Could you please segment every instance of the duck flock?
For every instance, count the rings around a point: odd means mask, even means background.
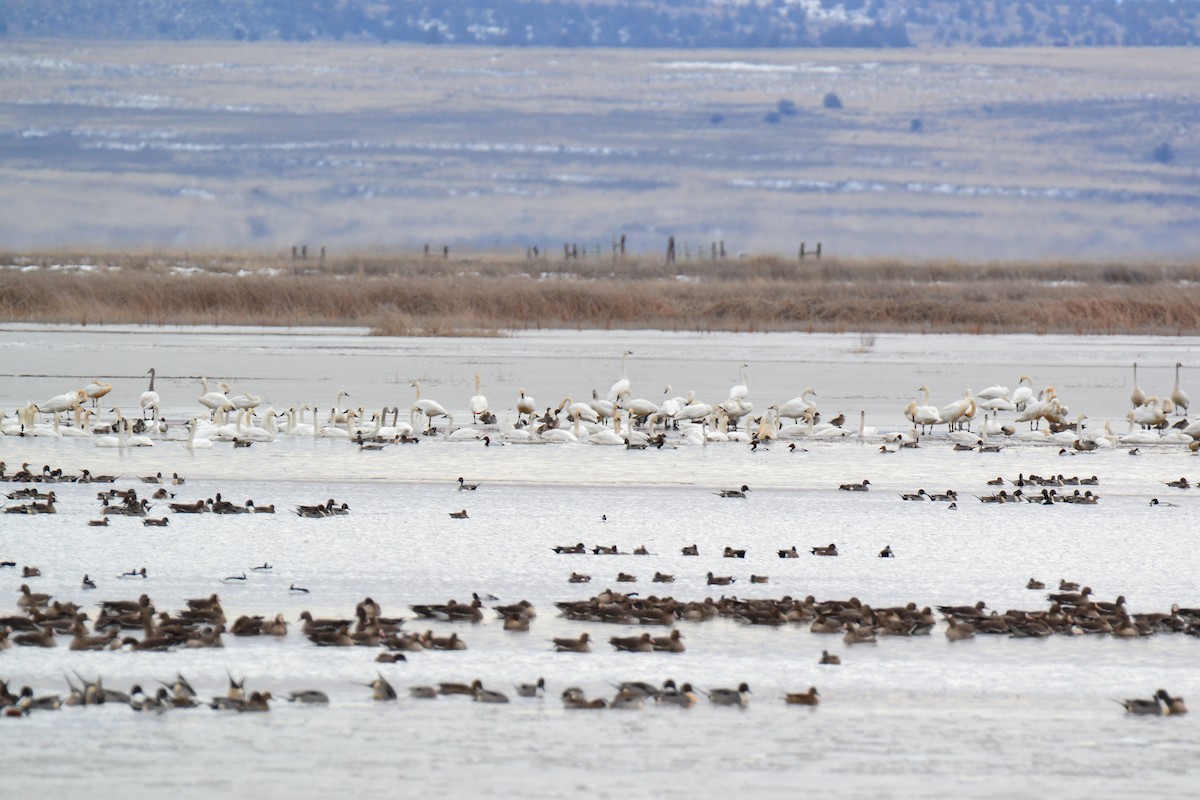
[[[1010,441],[1057,446],[1062,455],[1128,446],[1134,456],[1150,445],[1200,450],[1200,422],[1187,422],[1188,401],[1177,380],[1169,396],[1147,396],[1135,385],[1125,434],[1114,433],[1111,422],[1088,430],[1085,413],[1072,414],[1053,386],[1036,393],[1027,375],[1015,388],[989,386],[938,408],[927,385],[903,410],[904,424],[885,433],[866,425],[865,411],[849,426],[845,412],[820,412],[813,389],[755,413],[742,364],[738,382],[722,402],[699,402],[693,392],[652,402],[633,397],[624,353],[621,376],[606,394],[580,403],[569,397],[542,410],[522,389],[511,408],[498,417],[482,394],[479,377],[461,426],[444,405],[422,395],[419,381],[405,422],[397,405],[374,411],[347,406],[344,390],[327,411],[302,403],[278,412],[256,395],[201,379],[198,414],[170,423],[154,386],[156,370],[136,403],[142,413],[131,418],[110,402],[111,384],[101,381],[0,415],[0,429],[6,437],[75,437],[101,447],[182,446],[192,450],[269,444],[286,437],[342,440],[365,452],[428,441],[476,441],[485,446],[550,443],[615,445],[635,450],[738,441],[760,449],[775,440],[879,440],[881,454],[897,453],[931,441],[963,450],[994,452]],[[680,625],[723,619],[750,626],[803,626],[811,633],[840,637],[847,654],[822,653],[819,665],[837,666],[853,647],[941,632],[952,643],[986,635],[1023,639],[1091,635],[1134,638],[1166,634],[1200,635],[1200,609],[1175,606],[1155,612],[1130,613],[1123,597],[1098,601],[1091,589],[1064,581],[1038,605],[1000,611],[982,601],[962,606],[907,604],[879,609],[852,597],[847,599],[710,597],[694,600],[606,589],[590,598],[557,602],[558,616],[573,623],[651,627],[653,632],[593,638],[594,630],[547,640],[547,653],[589,653],[595,645],[633,653],[682,653],[687,649]],[[400,664],[426,651],[467,650],[469,634],[405,630],[405,618],[387,616],[367,597],[345,619],[322,619],[305,612],[292,622],[281,613],[242,614],[229,621],[218,595],[190,600],[176,612],[157,608],[148,593],[87,606],[33,591],[41,570],[23,564],[16,612],[0,619],[0,651],[14,647],[56,647],[63,640],[71,650],[165,651],[225,647],[226,637],[288,637],[297,624],[311,647],[369,647],[379,664]],[[178,473],[126,476],[25,463],[15,470],[0,461],[0,482],[22,486],[7,493],[6,514],[55,514],[61,498],[45,485],[135,482],[143,487],[101,489],[91,526],[106,527],[112,517],[135,517],[146,527],[167,527],[175,514],[275,514],[275,503],[177,497],[187,482]],[[15,694],[0,680],[0,705],[10,717],[71,705],[122,703],[139,712],[201,707],[248,712],[266,712],[277,695],[302,704],[327,704],[329,696],[315,689],[247,691],[230,675],[227,692],[204,702],[180,673],[149,694],[139,684],[122,693],[76,674],[65,695],[38,695],[27,686]],[[750,687],[697,689],[691,682],[619,683],[612,698],[590,697],[579,686],[564,686],[559,695],[566,709],[641,708],[647,704],[690,707],[705,695],[712,704],[746,707]],[[1098,476],[1022,474],[995,478],[979,502],[1097,505]],[[498,624],[508,633],[529,633],[538,616],[529,602],[491,605],[477,595],[468,603],[412,604],[414,617],[441,623]],[[475,682],[409,686],[414,701],[460,694],[482,703],[508,703],[508,693]],[[1182,715],[1185,702],[1161,689],[1147,699],[1119,700],[1129,714]],[[652,555],[644,545],[625,552],[615,543],[551,545],[562,556]],[[349,515],[349,504],[332,498],[287,509],[299,517],[315,519]],[[951,510],[972,495],[919,489],[900,494],[900,501],[944,503]],[[778,559],[840,556],[837,542],[777,548]],[[362,684],[378,702],[398,699],[393,681],[380,672]],[[705,585],[768,584],[767,574],[718,575],[708,571]],[[821,695],[813,687],[783,695],[787,704],[816,706]],[[545,696],[545,680],[513,687],[520,699]],[[752,487],[745,484],[715,492],[730,501],[746,501]],[[870,492],[869,478],[835,485],[842,492]],[[151,581],[144,566],[121,574],[121,579]],[[647,583],[674,584],[676,576],[656,570]],[[568,584],[590,583],[591,573],[569,570]],[[723,558],[746,559],[746,548],[724,546]],[[1173,489],[1190,489],[1194,483],[1183,477],[1162,482]],[[620,570],[615,583],[639,583],[638,575]],[[96,581],[85,573],[79,590],[96,590]],[[680,545],[682,556],[699,556],[699,546]],[[218,579],[225,583],[248,580],[243,572]],[[1026,589],[1042,592],[1046,585],[1031,577]],[[459,492],[480,488],[459,477]],[[306,595],[309,590],[291,583],[289,593]],[[878,557],[898,557],[888,543]],[[2,561],[0,570],[17,569],[16,561]],[[465,507],[449,517],[470,519]],[[249,572],[270,572],[265,562]],[[170,513],[152,513],[160,502]]]
[[[475,392],[458,411],[422,393],[420,380],[412,383],[415,393],[405,421],[399,404],[373,409],[350,406],[351,395],[342,389],[330,406],[300,402],[279,410],[254,393],[200,378],[192,413],[171,423],[163,412],[168,407],[154,387],[157,370],[149,370],[149,387],[134,399],[133,393],[121,398],[125,406],[114,404],[113,383],[99,379],[36,403],[29,401],[10,414],[0,409],[0,432],[7,436],[87,438],[98,447],[147,447],[166,442],[184,443],[189,449],[208,449],[218,444],[242,448],[292,437],[345,440],[364,450],[380,450],[392,445],[416,444],[435,436],[446,441],[479,441],[489,446],[508,444],[586,443],[640,449],[739,441],[757,448],[776,440],[876,440],[883,454],[914,446],[931,433],[960,449],[996,452],[1008,443],[1048,444],[1073,453],[1127,446],[1176,445],[1200,452],[1200,420],[1188,422],[1189,399],[1180,385],[1180,363],[1176,363],[1174,387],[1162,396],[1146,394],[1137,383],[1136,362],[1126,432],[1115,431],[1111,418],[1095,429],[1087,427],[1088,414],[1073,412],[1053,385],[1035,391],[1031,377],[1022,374],[1015,389],[998,384],[975,391],[967,389],[951,403],[935,405],[928,384],[916,389],[921,396],[900,409],[904,422],[885,430],[866,425],[866,411],[859,411],[857,427],[849,410],[822,411],[811,386],[789,400],[757,405],[752,401],[744,362],[726,399],[699,400],[693,390],[677,396],[669,384],[658,401],[636,396],[627,372],[627,350],[622,356],[622,374],[602,397],[597,388],[582,402],[570,396],[544,407],[522,389],[498,414],[482,391],[480,374],[475,375]],[[169,408],[186,408],[189,401],[177,398]],[[139,409],[132,418],[123,414],[122,407]]]

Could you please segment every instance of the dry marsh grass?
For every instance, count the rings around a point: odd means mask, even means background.
[[[1072,262],[989,264],[942,262],[791,260],[768,258],[666,264],[656,259],[529,260],[502,255],[475,254],[449,258],[364,253],[326,260],[294,261],[252,254],[90,254],[88,253],[0,254],[0,316],[7,321],[90,324],[113,323],[299,326],[346,325],[367,327],[377,335],[474,336],[537,328],[769,331],[899,331],[988,333],[1191,334],[1200,331],[1200,263],[1094,263]]]

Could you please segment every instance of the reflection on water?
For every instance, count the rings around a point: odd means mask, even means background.
[[[1184,796],[1193,791],[1196,731],[1189,719],[1128,719],[1113,699],[1149,695],[1160,686],[1193,697],[1196,639],[1176,633],[1128,641],[1091,635],[1026,641],[992,636],[951,644],[943,634],[852,646],[801,625],[767,628],[720,620],[680,624],[686,653],[617,654],[604,641],[635,628],[563,620],[552,602],[587,597],[627,571],[640,579],[624,587],[693,601],[715,594],[704,573],[736,576],[726,595],[861,600],[876,606],[987,603],[992,610],[1045,608],[1044,593],[1024,589],[1028,578],[1081,580],[1107,601],[1124,593],[1132,613],[1200,605],[1194,580],[1196,499],[1161,482],[1196,472],[1185,448],[1150,448],[1138,459],[1120,449],[1065,458],[1052,447],[1012,446],[993,454],[953,452],[945,442],[886,457],[858,442],[806,443],[807,452],[719,444],[640,451],[588,446],[492,447],[431,440],[370,454],[343,442],[304,439],[188,453],[180,443],[109,452],[84,441],[4,438],[0,458],[135,475],[174,470],[188,478],[176,500],[222,496],[277,505],[275,516],[172,515],[169,528],[145,528],[135,519],[114,519],[106,529],[84,525],[98,514],[95,485],[58,484],[58,515],[0,515],[0,558],[42,568],[33,590],[86,603],[149,593],[161,610],[179,610],[185,599],[219,592],[230,620],[240,614],[345,615],[368,593],[391,615],[411,616],[408,605],[490,593],[507,602],[528,598],[540,612],[529,633],[506,633],[492,614],[479,625],[410,621],[407,628],[462,636],[468,651],[411,653],[406,664],[376,665],[372,648],[315,648],[294,627],[282,642],[226,637],[225,649],[150,653],[87,653],[14,647],[0,653],[0,678],[44,692],[62,692],[70,669],[122,689],[184,673],[204,697],[224,693],[226,668],[259,690],[323,689],[333,701],[327,709],[275,703],[269,715],[220,714],[206,709],[140,716],[116,705],[44,713],[7,723],[29,735],[4,737],[11,764],[38,763],[50,740],[70,750],[72,762],[55,768],[52,792],[36,769],[10,773],[6,787],[52,795],[174,792],[189,797],[263,792],[316,798],[343,791],[550,797],[583,791],[598,796],[794,795],[798,785],[848,797],[1053,795]],[[409,377],[464,388],[476,369],[504,372],[498,387],[535,387],[545,397],[615,380],[619,358],[588,359],[593,349],[654,352],[629,366],[636,390],[674,367],[660,334],[586,335],[463,343],[363,339],[344,333],[300,336],[297,354],[283,342],[228,362],[231,342],[252,343],[259,334],[104,333],[105,357],[63,343],[88,339],[39,331],[0,338],[6,373],[0,388],[4,407],[67,389],[81,376],[137,374],[145,365],[179,376],[204,373],[296,396],[405,393]],[[770,403],[817,384],[822,406],[879,413],[879,427],[896,426],[915,383],[939,374],[948,401],[964,387],[1031,370],[1012,352],[989,361],[992,342],[962,338],[879,337],[895,363],[859,364],[838,337],[700,337],[725,363],[696,357],[685,372],[710,394],[727,391],[739,358],[750,361],[751,399]],[[1063,364],[1036,369],[1090,415],[1120,417],[1130,388],[1115,384],[1146,340],[1079,340]],[[557,693],[570,684],[611,697],[613,681],[668,679],[708,688],[750,683],[753,698],[745,711],[709,706],[590,713],[563,711]],[[492,689],[545,677],[548,697],[489,708],[460,697],[377,705],[363,686],[379,669],[401,690],[410,685],[479,678]],[[1030,472],[1099,475],[1099,506],[984,505],[971,497],[991,492],[987,479]],[[648,548],[648,556],[556,555],[551,546],[578,542]],[[174,419],[188,412],[199,383],[177,377],[160,389]],[[352,507],[347,517],[303,519],[282,511],[331,497]],[[598,644],[592,654],[552,653],[550,639],[589,631]],[[898,498],[919,487],[960,492],[959,508]],[[839,558],[778,559],[777,549],[838,543]],[[814,686],[822,693],[817,710],[784,706],[782,694]],[[141,378],[115,380],[122,404],[136,404]],[[719,498],[715,489],[750,484],[746,500]],[[1164,365],[1195,342],[1162,342]],[[114,576],[143,565],[151,577],[135,584]],[[837,484],[865,478],[870,492],[838,492]],[[823,648],[842,655],[842,667],[818,666]],[[3,570],[0,587],[14,598],[19,575]],[[677,576],[669,588],[648,582],[656,570]],[[746,560],[720,558],[724,546],[747,549]],[[592,574],[592,584],[567,585],[572,570]],[[475,493],[456,490],[459,475],[482,484]],[[91,594],[78,590],[85,571],[101,586]],[[244,571],[246,585],[221,584],[219,578]],[[1138,370],[1143,386],[1170,373]],[[1172,500],[1174,508],[1150,508],[1151,496]],[[169,361],[155,346],[159,338],[175,349]],[[767,585],[749,585],[750,573],[770,575]],[[104,764],[105,785],[93,783],[96,764]],[[889,543],[896,559],[875,557]],[[271,573],[247,572],[267,560]],[[693,542],[701,557],[680,555]]]

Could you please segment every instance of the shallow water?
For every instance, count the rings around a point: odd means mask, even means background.
[[[637,629],[559,619],[551,604],[611,587],[618,570],[640,577],[629,589],[692,600],[715,594],[704,573],[737,576],[727,595],[859,597],[873,605],[986,603],[993,609],[1045,607],[1044,593],[1025,590],[1028,578],[1082,580],[1106,600],[1124,593],[1133,613],[1197,605],[1196,500],[1161,481],[1197,473],[1185,447],[1147,447],[1134,459],[1122,448],[1066,458],[1049,446],[1014,445],[994,454],[954,452],[944,441],[885,457],[873,442],[802,442],[807,453],[722,444],[641,451],[580,445],[491,447],[432,439],[371,454],[343,442],[306,438],[188,453],[178,441],[121,451],[99,449],[86,440],[2,437],[0,459],[133,474],[176,471],[188,478],[178,498],[250,498],[285,509],[331,497],[351,504],[347,517],[173,515],[165,530],[118,517],[104,530],[83,525],[97,515],[96,486],[60,483],[58,515],[0,515],[0,558],[41,567],[32,589],[79,602],[150,594],[161,610],[219,591],[230,621],[241,613],[345,615],[368,593],[390,614],[411,616],[406,606],[489,592],[509,603],[527,597],[540,611],[528,634],[505,633],[495,618],[478,625],[410,622],[408,628],[463,636],[468,651],[411,653],[407,664],[375,665],[373,648],[315,648],[294,628],[284,641],[227,638],[224,650],[79,653],[14,647],[0,653],[0,678],[44,692],[64,692],[64,669],[122,688],[183,672],[204,697],[224,693],[226,668],[260,690],[324,689],[334,701],[329,708],[300,708],[278,700],[269,715],[220,714],[204,709],[143,716],[115,706],[66,709],[5,722],[36,735],[3,737],[12,764],[43,758],[48,740],[71,749],[75,766],[10,775],[5,785],[46,796],[172,792],[187,797],[270,792],[310,798],[341,792],[556,797],[585,791],[598,797],[715,795],[794,796],[798,786],[846,797],[1195,796],[1197,731],[1191,719],[1127,719],[1113,699],[1149,695],[1159,686],[1194,697],[1195,638],[1163,634],[1133,641],[1088,636],[1040,641],[990,637],[951,644],[943,634],[853,646],[798,626],[770,629],[723,620],[681,624],[687,653],[617,654],[604,641]],[[766,406],[814,385],[825,412],[867,410],[870,423],[886,430],[905,427],[900,412],[918,383],[931,383],[939,406],[972,388],[1027,372],[1097,423],[1122,417],[1128,402],[1127,364],[1137,359],[1143,388],[1169,392],[1173,365],[1198,349],[1195,339],[1055,339],[1053,359],[1038,338],[881,336],[866,353],[857,336],[598,333],[525,334],[506,339],[433,341],[367,338],[354,331],[10,330],[0,332],[0,408],[114,375],[111,402],[134,408],[150,358],[168,378],[158,387],[171,420],[196,413],[197,374],[228,380],[281,406],[303,397],[331,399],[342,386],[367,406],[411,403],[410,379],[419,377],[464,414],[476,369],[496,409],[521,386],[547,398],[605,388],[620,374],[619,352],[628,347],[635,395],[649,396],[668,381],[720,400],[745,360],[751,401]],[[750,707],[566,712],[556,696],[568,684],[611,696],[610,682],[669,678],[707,688],[750,683]],[[493,689],[545,677],[549,696],[491,708],[459,698],[374,704],[362,686],[379,668],[401,691],[409,685],[480,678]],[[1099,506],[983,505],[970,497],[991,492],[986,479],[1034,472],[1100,476]],[[649,548],[650,556],[556,556],[551,546],[578,542]],[[551,653],[550,638],[587,632],[598,642],[592,654]],[[960,508],[898,499],[918,487],[961,492]],[[838,543],[841,557],[779,560],[776,549]],[[823,698],[817,710],[785,706],[779,696],[814,684]],[[746,483],[753,488],[746,500],[717,498],[713,491]],[[838,492],[838,483],[870,478],[870,492]],[[113,577],[143,564],[151,577],[143,583]],[[842,654],[842,667],[817,666],[821,649]],[[655,570],[677,575],[668,588],[648,582]],[[567,585],[571,570],[593,574],[591,585]],[[725,545],[749,550],[746,560],[720,558]],[[14,591],[22,579],[4,569],[0,589]],[[483,484],[477,492],[457,492],[457,476]],[[84,571],[101,585],[93,594],[78,589]],[[95,786],[96,763],[106,763],[106,784]],[[771,576],[768,585],[748,585],[751,572]],[[219,582],[246,570],[245,586]],[[1151,495],[1176,506],[1151,509]],[[875,557],[886,543],[898,557]],[[700,558],[679,554],[696,542]],[[268,560],[271,573],[247,571]]]

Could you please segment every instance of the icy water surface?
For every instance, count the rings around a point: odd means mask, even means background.
[[[124,474],[117,487],[149,492],[132,477],[162,471],[187,476],[179,501],[215,496],[278,506],[275,516],[173,515],[168,529],[116,517],[106,529],[84,525],[99,514],[95,485],[57,484],[57,515],[0,515],[0,559],[41,567],[32,590],[86,603],[149,593],[161,611],[218,591],[230,621],[240,614],[345,616],[368,594],[390,615],[413,616],[407,606],[483,594],[534,603],[539,614],[528,633],[506,633],[491,612],[481,624],[408,621],[407,628],[463,637],[466,651],[414,653],[405,664],[376,665],[374,648],[316,648],[293,626],[286,640],[225,638],[225,649],[89,653],[14,647],[0,653],[0,677],[43,693],[63,692],[69,669],[123,690],[183,672],[205,697],[224,693],[227,669],[257,690],[323,689],[333,701],[326,709],[276,703],[266,716],[197,710],[145,716],[116,705],[65,709],[4,722],[3,743],[8,763],[40,763],[53,746],[73,755],[51,771],[10,771],[4,786],[15,794],[208,797],[252,794],[549,797],[795,796],[803,790],[838,797],[1199,796],[1194,754],[1200,741],[1192,718],[1128,718],[1113,699],[1149,696],[1158,686],[1194,698],[1196,638],[1168,633],[1130,641],[1096,636],[948,641],[943,633],[850,646],[798,624],[772,629],[721,620],[678,624],[688,649],[683,654],[616,654],[605,640],[642,629],[558,618],[552,602],[589,597],[626,571],[639,577],[624,589],[697,601],[707,596],[850,598],[877,606],[987,603],[989,608],[1045,608],[1044,593],[1024,589],[1028,578],[1081,580],[1107,601],[1124,593],[1132,613],[1198,605],[1196,500],[1162,481],[1200,476],[1185,446],[1122,447],[1064,458],[1055,446],[1012,443],[999,453],[955,452],[943,436],[915,450],[881,456],[878,441],[798,441],[804,451],[720,443],[634,451],[620,447],[454,443],[432,438],[375,452],[312,437],[188,452],[180,441],[109,451],[85,439],[0,437],[0,459]],[[1195,339],[1068,339],[881,336],[869,346],[857,336],[554,333],[488,340],[379,340],[348,331],[294,333],[20,328],[0,332],[0,406],[9,411],[102,376],[116,384],[106,403],[135,409],[146,367],[155,366],[168,419],[197,414],[198,374],[264,395],[277,409],[308,398],[330,406],[342,386],[367,408],[411,404],[415,377],[465,424],[476,370],[497,412],[511,407],[521,386],[546,405],[604,390],[618,377],[624,348],[635,396],[660,397],[664,383],[721,401],[744,361],[751,400],[761,409],[815,387],[823,414],[864,411],[881,431],[907,427],[900,412],[924,382],[940,406],[973,389],[1029,373],[1096,424],[1125,418],[1135,359],[1146,391],[1168,394],[1175,362],[1195,357]],[[610,697],[612,681],[668,679],[708,688],[750,683],[750,706],[564,711],[557,696],[566,685]],[[478,678],[495,690],[545,677],[547,698],[491,707],[460,697],[375,703],[363,686],[379,669],[397,687]],[[989,478],[1031,473],[1099,476],[1100,505],[979,504]],[[648,556],[556,555],[551,546],[578,542],[648,548]],[[331,497],[351,505],[350,516],[305,520],[283,511]],[[553,653],[550,639],[586,632],[597,642],[591,654]],[[899,500],[919,487],[960,492],[959,507]],[[816,710],[783,705],[781,695],[816,685],[823,701]],[[810,557],[808,547],[837,542],[839,558]],[[713,494],[745,483],[753,488],[744,501]],[[2,570],[0,588],[15,597],[20,575]],[[732,587],[707,587],[708,571],[738,579]],[[867,478],[870,492],[839,492],[838,484]],[[114,576],[143,565],[150,578],[133,583]],[[822,649],[841,654],[843,666],[818,666]],[[805,556],[781,561],[775,551],[794,544]],[[456,490],[459,475],[482,484],[475,493]],[[572,570],[593,575],[592,584],[566,584]],[[656,570],[677,576],[668,587],[649,582]],[[721,558],[725,546],[747,549],[745,560]],[[100,585],[95,593],[78,589],[85,571]],[[246,572],[245,585],[219,581]],[[1151,509],[1150,496],[1176,504]],[[889,543],[897,558],[875,557]]]

